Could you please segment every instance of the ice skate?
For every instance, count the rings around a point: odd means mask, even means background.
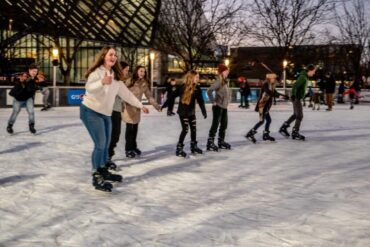
[[[107,167],[105,168],[112,170],[116,170],[117,169],[117,165],[110,159],[109,159],[105,166]]]
[[[201,154],[204,152],[197,146],[197,142],[195,141],[193,142],[191,142],[191,153],[194,154]]]
[[[32,134],[36,134],[36,129],[34,128],[34,124],[29,124],[29,130]]]
[[[138,156],[139,156],[143,153],[142,152],[140,149],[136,148],[132,151]]]
[[[221,149],[225,149],[229,150],[231,149],[231,145],[223,140],[224,139],[219,138],[218,141],[218,148]]]
[[[255,143],[257,142],[254,136],[257,132],[255,129],[251,129],[246,135],[245,137],[252,142]]]
[[[305,136],[301,135],[299,132],[299,131],[293,129],[292,134],[292,139],[296,140],[300,140],[304,141],[305,140]]]
[[[135,158],[136,157],[136,153],[132,150],[128,150],[130,151],[126,151],[126,157],[129,158]]]
[[[106,192],[111,192],[113,187],[113,185],[111,183],[107,182],[105,182],[103,176],[98,172],[94,172],[92,175],[92,185],[96,188],[94,189]]]
[[[287,129],[289,126],[287,123],[285,123],[280,127],[279,132],[280,134],[286,137],[289,137],[290,135]]]
[[[180,157],[184,157],[185,158],[187,154],[186,155],[186,151],[185,153],[183,149],[184,148],[184,144],[178,143],[176,149],[176,156]]]
[[[114,173],[109,172],[107,167],[100,167],[102,168],[98,168],[98,172],[100,173],[104,180],[107,180],[115,182],[122,182],[122,176],[117,174],[112,174]]]
[[[6,129],[9,134],[13,134],[14,132],[13,128],[12,127],[13,125],[12,124],[8,124],[7,129]]]
[[[209,138],[207,142],[207,151],[213,151],[218,152],[218,148],[214,143],[214,138]]]
[[[275,138],[274,138],[269,135],[270,131],[264,131],[263,136],[263,140],[265,141],[269,141],[274,142],[275,140]]]

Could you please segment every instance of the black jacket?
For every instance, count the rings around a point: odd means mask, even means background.
[[[325,92],[330,94],[335,92],[336,83],[334,77],[332,76],[328,77],[325,77],[324,82],[325,80]]]
[[[241,95],[248,96],[249,96],[251,92],[250,87],[248,83],[243,83],[240,87],[239,91]]]
[[[176,95],[176,91],[180,88],[179,87],[178,85],[172,85],[169,83],[166,88],[167,96],[167,98],[172,98],[172,99],[176,98],[175,93]]]
[[[29,98],[33,98],[36,90],[37,90],[34,79],[30,78],[29,77],[26,81],[22,82],[18,80],[16,81],[14,86],[11,90],[9,94],[19,101],[25,101],[29,99]]]
[[[272,105],[273,99],[275,97],[283,96],[287,98],[288,97],[276,91],[276,89],[271,90],[269,87],[269,82],[267,81],[265,81],[262,86],[258,101],[257,102],[255,109],[255,111],[259,112],[260,108],[263,108],[263,113],[265,113],[269,111]]]

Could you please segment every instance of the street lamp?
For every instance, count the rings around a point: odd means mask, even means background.
[[[154,65],[155,53],[154,51],[150,51],[149,57],[150,59],[150,69],[151,85],[151,89],[153,89],[154,72]]]
[[[53,58],[52,62],[53,68],[53,105],[56,106],[56,78],[57,66],[59,65],[58,58],[59,54],[59,50],[57,48],[53,48],[52,53],[52,58]]]
[[[288,64],[288,61],[284,59],[283,62],[283,85],[284,93],[285,95],[286,85],[286,68]]]
[[[227,57],[224,61],[225,65],[228,67],[230,63],[230,59],[228,58]]]

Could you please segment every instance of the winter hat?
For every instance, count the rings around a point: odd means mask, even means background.
[[[243,83],[247,82],[247,80],[244,76],[240,76],[239,78],[238,76],[238,82]]]
[[[225,64],[219,64],[218,69],[218,73],[220,74],[225,71],[229,69]]]

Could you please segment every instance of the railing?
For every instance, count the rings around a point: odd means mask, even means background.
[[[55,88],[55,99],[54,96],[54,92],[53,87],[49,87],[50,91],[50,95],[49,102],[54,106],[73,106],[80,105],[82,98],[85,93],[85,87],[67,87],[61,86]],[[12,86],[0,86],[0,108],[10,107],[12,106],[13,98],[8,94]],[[163,87],[153,87],[153,94],[157,102],[163,103],[165,99],[165,94],[164,96],[165,88]],[[231,102],[236,103],[240,102],[240,95],[239,88],[231,88]],[[249,102],[256,102],[259,96],[260,88],[251,88],[251,94],[249,97]],[[370,90],[362,90],[361,95],[361,102],[370,102]],[[42,97],[41,93],[37,91],[35,98],[35,106],[42,106]],[[207,88],[202,88],[203,97],[206,103],[210,102],[206,93]],[[286,89],[286,94],[290,95],[291,88]],[[282,88],[278,88],[277,91],[284,93]],[[146,103],[146,99],[142,102]]]

